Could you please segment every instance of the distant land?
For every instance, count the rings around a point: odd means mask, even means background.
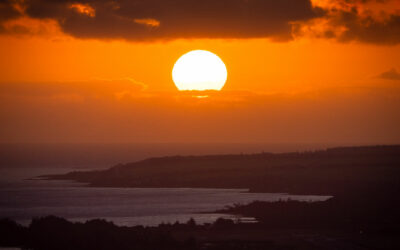
[[[153,158],[126,164],[120,164],[105,170],[87,171],[76,171],[60,175],[48,175],[40,177],[46,179],[71,180],[98,187],[143,187],[220,188],[241,188],[248,189],[252,192],[280,192],[298,194],[337,195],[364,195],[368,193],[389,190],[400,190],[400,145],[384,145],[380,146],[339,147],[316,151],[284,153],[235,154],[229,155],[177,156]]]
[[[227,154],[239,154],[243,153],[247,154],[265,152],[271,152],[276,153],[324,149],[339,145],[333,144],[309,143],[0,143],[0,168],[58,168],[103,169],[121,163],[138,161],[153,157],[158,157],[174,155],[194,155]]]

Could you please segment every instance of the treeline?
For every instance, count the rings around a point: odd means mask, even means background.
[[[369,230],[386,232],[390,231],[395,232],[400,236],[400,199],[394,191],[384,196],[372,191],[368,196],[334,197],[326,201],[310,202],[292,201],[294,200],[273,202],[255,201],[248,204],[236,204],[215,212],[222,213],[237,214],[242,216],[255,217],[263,228],[296,228],[331,229],[365,231]]]
[[[156,227],[150,227],[138,226],[130,227],[118,226],[110,222],[100,219],[90,220],[84,223],[76,222],[71,222],[65,219],[53,216],[33,219],[30,225],[26,227],[19,225],[15,221],[8,219],[0,219],[0,247],[18,247],[23,249],[44,250],[83,250],[94,249],[98,250],[113,249],[123,250],[127,249],[156,250],[185,250],[198,249],[199,243],[193,238],[176,239],[171,233],[175,231],[216,230],[225,229],[234,225],[233,221],[225,219],[218,219],[214,224],[197,225],[193,219],[189,220],[187,223],[161,224]]]
[[[278,245],[273,240],[264,238],[256,240],[247,239],[254,229],[260,229],[257,224],[240,224],[228,219],[219,218],[213,223],[207,223],[199,226],[192,218],[186,223],[163,223],[155,227],[134,226],[130,227],[115,225],[111,222],[100,219],[91,220],[84,223],[72,222],[53,216],[46,217],[33,219],[29,226],[24,227],[9,219],[0,219],[0,248],[5,247],[35,250],[129,250],[231,250],[252,250],[285,249]],[[240,233],[238,238],[230,237],[232,230]]]
[[[33,219],[29,226],[24,227],[9,219],[0,220],[0,247],[16,247],[24,249],[41,250],[101,250],[116,249],[123,250],[128,249],[153,250],[246,250],[291,249],[332,249],[338,246],[344,247],[338,249],[356,249],[361,246],[365,249],[400,249],[400,202],[398,197],[375,197],[372,193],[370,197],[361,197],[352,200],[333,198],[327,201],[311,203],[307,202],[293,201],[266,202],[256,201],[246,205],[238,204],[218,212],[257,217],[258,223],[242,223],[227,219],[219,219],[211,224],[197,225],[193,218],[186,223],[162,224],[155,227],[132,226],[134,227],[119,226],[107,221],[100,219],[91,220],[83,223],[79,222],[71,222],[61,218],[52,216]],[[292,235],[298,235],[295,240]]]

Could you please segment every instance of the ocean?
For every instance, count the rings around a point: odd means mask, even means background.
[[[50,215],[60,216],[70,220],[83,222],[90,219],[101,218],[111,221],[118,225],[132,226],[137,225],[154,226],[162,223],[187,222],[191,217],[199,224],[214,222],[218,217],[231,218],[235,220],[253,221],[254,218],[246,218],[224,214],[212,213],[214,211],[238,203],[244,204],[255,200],[266,201],[275,201],[288,199],[306,201],[313,201],[326,200],[330,196],[294,195],[279,193],[249,193],[243,189],[214,189],[192,188],[104,188],[88,187],[83,184],[67,181],[31,180],[30,178],[44,174],[66,173],[76,168],[19,168],[0,168],[0,218],[11,218],[24,225],[29,224],[32,218]]]

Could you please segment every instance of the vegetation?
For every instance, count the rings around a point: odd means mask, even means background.
[[[249,204],[242,205],[238,204],[216,212],[220,213],[239,214],[245,216],[254,217],[261,223],[263,227],[274,228],[312,228],[316,229],[327,228],[347,229],[349,228],[356,229],[361,231],[389,229],[393,229],[400,230],[400,198],[391,191],[392,198],[390,195],[382,196],[378,196],[378,193],[373,192],[368,196],[349,197],[341,198],[335,197],[325,201],[314,202],[288,201],[271,202],[255,201]]]
[[[89,221],[85,223],[73,223],[61,218],[51,216],[47,217],[34,219],[28,228],[17,225],[18,230],[15,230],[16,224],[7,220],[0,221],[0,231],[1,235],[7,235],[7,237],[0,237],[0,246],[17,247],[21,247],[29,249],[51,250],[60,249],[73,249],[77,250],[84,249],[118,249],[122,250],[127,249],[187,249],[188,246],[184,243],[179,243],[170,236],[166,231],[162,229],[145,228],[141,226],[135,227],[119,227],[110,222],[98,219]]]
[[[23,249],[42,250],[95,250],[117,249],[166,250],[228,250],[309,249],[400,249],[399,202],[392,202],[393,206],[389,207],[382,205],[376,206],[373,200],[367,203],[357,201],[349,203],[332,199],[328,201],[311,203],[294,201],[266,202],[256,202],[246,205],[237,205],[220,212],[238,213],[257,217],[260,222],[256,223],[241,223],[226,219],[219,219],[212,224],[199,225],[192,219],[186,223],[162,224],[156,227],[145,227],[141,226],[127,227],[116,226],[111,222],[98,219],[88,221],[84,223],[74,223],[61,218],[51,216],[33,219],[31,224],[27,227],[23,227],[8,219],[0,220],[0,247],[18,247]]]

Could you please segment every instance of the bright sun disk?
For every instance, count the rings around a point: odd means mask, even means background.
[[[193,50],[181,56],[174,65],[172,72],[172,77],[175,84],[180,91],[195,90],[199,91],[210,90],[221,90],[223,87],[227,79],[227,70],[223,61],[215,54],[204,50]]]

